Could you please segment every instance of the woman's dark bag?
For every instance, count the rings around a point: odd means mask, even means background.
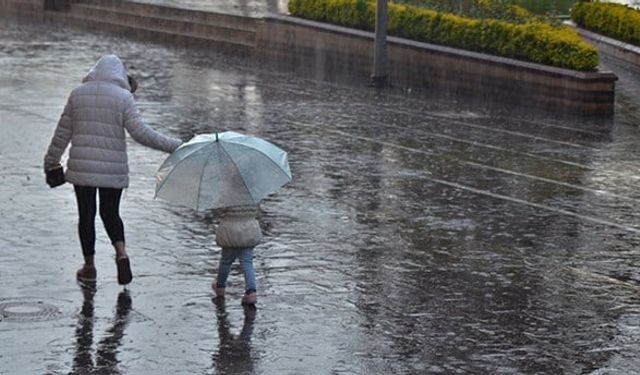
[[[63,168],[61,165],[55,167],[46,171],[46,182],[52,189],[65,183],[65,180]]]

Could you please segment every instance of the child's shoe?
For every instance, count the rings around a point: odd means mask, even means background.
[[[257,301],[257,295],[255,291],[247,293],[242,297],[241,303],[244,305],[254,305]]]
[[[97,277],[97,271],[95,267],[91,266],[87,266],[85,265],[77,271],[76,276],[78,281],[85,282],[95,282]]]
[[[218,287],[216,282],[215,281],[212,285],[212,287],[214,290],[217,299],[218,298],[224,298],[225,294],[225,288],[223,287]]]

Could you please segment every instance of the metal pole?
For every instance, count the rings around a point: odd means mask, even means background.
[[[376,8],[375,29],[374,54],[374,70],[371,79],[371,85],[380,88],[386,86],[387,77],[386,70],[387,61],[386,50],[387,24],[387,0],[377,0]]]

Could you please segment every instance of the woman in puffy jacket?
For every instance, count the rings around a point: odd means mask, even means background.
[[[95,281],[97,273],[94,263],[95,239],[96,190],[99,196],[99,213],[108,235],[115,249],[118,280],[119,284],[129,284],[132,279],[129,259],[125,250],[124,226],[119,214],[119,207],[122,190],[129,185],[125,129],[135,141],[146,146],[169,153],[181,145],[182,141],[159,134],[144,123],[136,106],[125,67],[116,55],[104,55],[95,65],[83,80],[81,85],[72,91],[56,128],[44,160],[45,172],[59,165],[61,157],[70,142],[71,144],[65,177],[66,181],[74,185],[79,215],[78,230],[85,264],[77,272],[77,279],[83,281]]]

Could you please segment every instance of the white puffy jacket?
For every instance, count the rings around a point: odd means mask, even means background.
[[[249,205],[247,206],[237,206],[231,207],[225,210],[222,218],[216,230],[216,241],[217,245],[223,248],[245,248],[254,247],[259,244],[262,238],[261,230],[258,222],[256,218],[259,208],[258,206]]]
[[[75,185],[114,188],[126,188],[129,183],[129,173],[125,136],[125,130],[138,142],[148,147],[167,152],[173,152],[182,142],[176,139],[165,136],[148,127],[143,121],[131,93],[124,65],[116,55],[106,55],[101,58],[83,80],[83,84],[72,91],[56,128],[44,160],[45,169],[49,169],[60,162],[61,157],[70,141],[71,144],[65,177],[68,182]]]

